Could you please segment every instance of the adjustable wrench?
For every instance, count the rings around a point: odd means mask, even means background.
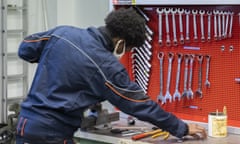
[[[175,91],[173,95],[173,100],[174,102],[177,97],[178,99],[179,102],[181,98],[181,95],[178,89],[179,87],[180,72],[181,70],[180,71],[181,67],[181,63],[183,54],[179,53],[177,54],[178,60],[177,73],[176,78],[176,82]]]
[[[211,20],[212,12],[211,11],[207,11],[208,19],[208,28],[207,41],[210,41],[211,39]]]
[[[204,17],[205,11],[204,10],[200,10],[199,12],[200,16],[201,30],[201,41],[204,42],[205,42],[204,28]]]
[[[196,19],[198,12],[198,10],[192,10],[193,17],[193,21],[194,35],[194,41],[197,42],[198,40],[197,27],[197,19]]]
[[[195,93],[201,98],[202,98],[202,66],[203,56],[202,55],[198,55],[197,58],[199,64],[198,75],[198,88]]]
[[[169,61],[168,66],[168,75],[167,84],[165,98],[165,103],[168,99],[171,104],[172,100],[172,97],[170,93],[170,89],[171,75],[172,63],[174,56],[174,54],[170,52],[168,54],[168,63]]]
[[[193,99],[193,92],[191,86],[192,88],[192,79],[193,65],[195,55],[193,54],[191,54],[190,57],[190,63],[189,72],[189,76],[188,91],[188,95],[187,93],[188,100],[189,98]]]
[[[178,45],[177,39],[176,28],[175,13],[176,15],[177,9],[175,8],[171,8],[170,10],[172,15],[172,19],[173,33],[173,45],[176,46]]]
[[[180,35],[180,44],[184,44],[184,40],[183,29],[182,16],[183,12],[184,14],[184,9],[178,8],[179,19],[179,23]]]
[[[186,8],[185,12],[186,18],[186,36],[185,40],[186,42],[190,42],[190,38],[189,27],[189,22],[190,10],[187,10]]]
[[[159,8],[157,8],[157,11],[159,19],[159,40],[158,41],[160,46],[163,46],[162,33],[162,15],[164,10]]]
[[[169,25],[168,14],[170,13],[170,9],[168,8],[164,8],[165,16],[166,30],[166,38],[167,36],[166,41],[166,46],[171,46],[170,33],[169,29]]]
[[[214,18],[214,39],[217,40],[218,39],[217,32],[217,16],[219,12],[218,10],[213,10]]]
[[[159,52],[158,57],[158,58],[160,62],[160,92],[158,96],[157,97],[157,101],[160,102],[161,100],[162,104],[165,104],[166,103],[165,99],[163,95],[163,67],[164,53],[163,52]]]
[[[185,64],[184,75],[184,89],[182,95],[183,99],[185,96],[186,98],[188,94],[187,87],[188,73],[188,67],[189,59],[189,55],[185,54],[187,55],[184,55]]]
[[[233,20],[234,12],[230,12],[230,24],[228,37],[231,38],[232,36],[232,30]]]
[[[208,79],[209,75],[210,61],[210,55],[206,55],[206,62],[207,60],[206,69],[206,78],[205,85],[208,89],[210,87],[210,83]]]

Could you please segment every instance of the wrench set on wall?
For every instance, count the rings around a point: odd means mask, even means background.
[[[196,96],[200,97],[198,98],[203,98],[202,87],[202,66],[203,60],[205,57],[206,65],[206,73],[205,84],[206,88],[210,88],[210,83],[208,78],[209,74],[210,62],[210,55],[203,55],[187,54],[177,53],[174,57],[174,53],[170,52],[169,52],[164,56],[164,52],[160,52],[158,53],[158,57],[160,64],[160,91],[158,96],[157,97],[157,101],[162,103],[160,104],[164,104],[168,101],[170,102],[178,100],[179,102],[182,98],[193,99],[195,95]],[[177,61],[176,80],[175,89],[175,91],[172,95],[170,92],[171,81],[172,71],[172,66],[173,60],[176,56]],[[197,65],[198,63],[198,87],[194,93],[192,89],[192,85],[193,71],[194,62],[195,60]],[[163,77],[164,79],[163,72],[164,74],[163,68],[163,64],[164,58],[165,56],[168,60],[168,64],[167,79],[165,96],[163,93]],[[183,60],[184,62],[184,78],[183,83],[184,87],[182,93],[180,93],[179,88],[180,81],[181,65]]]
[[[202,42],[214,40],[220,40],[232,37],[232,28],[234,12],[229,11],[215,10],[209,11],[211,10],[202,10],[192,9],[192,10],[180,8],[155,8],[158,15],[158,28],[159,36],[158,41],[160,46],[175,46],[193,41],[196,42],[200,41]],[[189,32],[191,32],[190,28],[190,24],[192,24],[193,30],[193,34]],[[164,20],[165,22],[165,31],[163,31]],[[207,20],[207,27],[204,26]],[[192,22],[190,22],[190,17],[192,17]],[[200,31],[198,27],[200,23]],[[171,32],[171,27],[172,29],[172,35]],[[197,33],[200,32],[200,34]],[[213,33],[212,31],[213,28]]]

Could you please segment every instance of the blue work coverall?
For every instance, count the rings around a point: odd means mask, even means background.
[[[181,137],[186,134],[187,126],[184,122],[176,117],[172,114],[165,111],[155,102],[151,100],[135,82],[131,81],[125,68],[112,53],[113,45],[111,38],[105,28],[97,28],[91,27],[86,29],[82,29],[70,26],[60,26],[45,32],[42,32],[31,35],[25,38],[20,45],[18,53],[21,58],[31,63],[38,63],[38,65],[30,90],[26,98],[22,103],[17,126],[17,144],[23,141],[27,143],[40,144],[54,143],[61,144],[65,143],[72,138],[74,133],[80,126],[84,111],[91,105],[107,100],[122,111],[143,121],[149,122],[169,132],[174,136]]]

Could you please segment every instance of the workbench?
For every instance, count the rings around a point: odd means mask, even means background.
[[[91,143],[91,141],[95,141],[95,143],[98,142],[98,144],[157,144],[161,143],[168,144],[177,144],[181,143],[188,144],[239,144],[240,142],[240,134],[238,133],[238,129],[236,132],[239,134],[236,134],[228,133],[228,137],[218,138],[209,137],[205,140],[197,140],[189,136],[184,138],[183,142],[182,142],[177,138],[173,136],[170,136],[167,140],[163,140],[163,139],[164,138],[160,137],[154,139],[150,137],[148,137],[135,141],[131,140],[131,136],[121,136],[121,134],[115,134],[111,133],[109,129],[101,129],[97,130],[93,130],[85,131],[78,130],[75,134],[75,138],[80,138],[81,143],[81,139],[85,141],[90,141],[83,144]],[[140,127],[145,127],[149,129],[147,130],[151,130],[153,126],[151,124],[140,121],[136,121],[136,124],[133,126]],[[126,120],[122,120],[115,122],[114,122],[110,125],[113,127],[124,127],[128,126]],[[207,127],[207,124],[201,123],[197,123],[205,127]]]

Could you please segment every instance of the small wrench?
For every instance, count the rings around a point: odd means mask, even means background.
[[[174,56],[174,54],[170,52],[168,54],[168,63],[169,61],[168,66],[168,75],[167,84],[165,98],[165,102],[169,99],[170,104],[172,101],[172,97],[170,93],[170,89],[171,75],[172,63]]]
[[[182,59],[183,54],[179,53],[177,55],[178,59],[177,72],[176,78],[176,82],[175,91],[173,95],[173,100],[174,102],[177,97],[179,102],[181,98],[181,95],[178,89],[179,87],[180,72]]]
[[[157,8],[157,11],[159,19],[159,29],[158,27],[159,31],[159,40],[158,41],[160,46],[163,46],[162,33],[162,19],[163,9]]]
[[[157,97],[157,101],[160,102],[161,100],[162,104],[165,104],[166,103],[165,99],[163,95],[163,67],[164,53],[163,52],[159,52],[158,57],[158,58],[160,62],[160,92],[158,96]]]
[[[183,29],[182,14],[184,13],[184,9],[178,8],[179,19],[179,23],[180,35],[180,44],[184,44],[184,40]]]
[[[207,36],[208,34],[207,41],[209,41],[211,40],[211,20],[212,12],[211,11],[207,11],[208,19],[208,32]]]
[[[193,92],[191,86],[192,88],[192,80],[193,66],[194,59],[195,55],[193,54],[192,54],[188,57],[190,57],[190,63],[189,72],[189,76],[188,91],[188,95],[187,93],[188,100],[189,98],[193,99]]]
[[[210,87],[210,83],[208,79],[209,75],[210,61],[210,55],[206,55],[206,62],[207,60],[206,69],[206,78],[205,85],[208,89]]]
[[[197,19],[196,19],[198,12],[198,10],[192,10],[193,17],[193,21],[194,33],[194,41],[197,42],[198,40],[197,27]]]
[[[168,8],[164,8],[165,16],[166,30],[166,35],[167,33],[166,38],[167,36],[166,42],[166,46],[171,46],[170,33],[169,29],[169,25],[168,14],[170,13],[170,9]]]
[[[190,10],[187,10],[186,8],[185,12],[186,18],[186,36],[185,40],[186,42],[190,42],[190,38],[189,27],[189,22]]]
[[[199,12],[200,16],[201,30],[201,41],[204,42],[205,42],[204,28],[204,17],[205,11],[204,10],[200,10]]]
[[[177,39],[176,28],[175,14],[177,13],[177,9],[175,8],[171,8],[170,11],[171,9],[172,19],[173,33],[173,45],[176,46],[178,45]]]
[[[202,94],[203,96],[202,91],[202,66],[203,56],[202,55],[198,55],[197,58],[199,64],[198,75],[198,88],[195,93],[201,98],[202,98]]]
[[[186,98],[188,94],[187,87],[188,73],[188,67],[189,59],[189,55],[185,54],[187,55],[184,55],[185,62],[184,77],[184,89],[182,95],[183,99],[185,96]]]
[[[217,40],[218,39],[217,32],[217,16],[219,12],[218,10],[213,10],[214,18],[214,39]]]

